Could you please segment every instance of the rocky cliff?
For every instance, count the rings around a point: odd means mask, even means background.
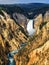
[[[2,10],[2,13],[3,15],[0,14],[0,65],[8,65],[6,64],[8,59],[7,56],[8,53],[14,50],[19,49],[20,45],[22,44],[20,43],[26,43],[28,40],[28,36],[27,35],[21,26],[18,24],[12,19],[11,20],[10,14],[9,16],[6,12]]]
[[[41,16],[41,19],[43,20],[38,20],[38,21],[37,25],[39,25],[37,26],[36,25],[35,23],[35,28],[37,27],[38,28],[35,30],[37,30],[33,36],[29,37],[24,30],[23,27],[22,27],[10,17],[10,15],[6,13],[6,12],[2,10],[2,14],[0,14],[0,65],[7,65],[8,61],[7,54],[12,51],[17,50],[18,50],[23,42],[23,44],[27,43],[25,47],[24,45],[23,48],[19,50],[19,52],[18,53],[14,55],[14,59],[16,63],[16,65],[49,65],[49,20],[47,20],[47,16],[45,14],[44,21]]]
[[[44,22],[44,21],[38,26],[37,31],[38,29],[40,30],[36,32],[38,32],[38,34],[36,34],[32,37],[29,39],[28,43],[23,49],[19,51],[19,53],[14,56],[16,63],[16,65],[20,65],[18,64],[23,65],[49,65],[49,59],[48,61],[49,55],[49,50],[48,52],[49,48],[49,21]],[[39,23],[38,22],[38,24],[39,24]]]

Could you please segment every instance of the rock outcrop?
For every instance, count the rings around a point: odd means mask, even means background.
[[[7,54],[12,51],[19,49],[21,45],[21,43],[25,43],[23,44],[27,43],[25,47],[24,45],[23,48],[19,50],[19,52],[18,53],[14,55],[14,59],[16,63],[16,65],[49,65],[49,21],[48,20],[44,21],[46,20],[43,21],[42,16],[40,22],[37,23],[37,26],[35,24],[35,29],[37,27],[37,29],[35,30],[37,30],[34,35],[35,36],[28,37],[28,36],[24,30],[23,27],[22,27],[9,16],[11,15],[9,15],[5,12],[2,10],[3,15],[0,14],[0,65],[7,65],[8,61]]]
[[[49,21],[45,22],[47,23],[43,22],[38,26],[40,31],[39,30],[38,34],[36,34],[32,37],[34,38],[30,38],[27,45],[21,50],[20,49],[19,53],[14,56],[16,63],[16,65],[20,65],[18,64],[23,65],[49,65],[49,59],[48,61],[49,55],[49,50],[48,52],[49,48]],[[40,29],[40,27],[41,27],[41,28]]]
[[[5,57],[7,58],[7,55],[9,52],[19,49],[20,46],[21,45],[21,43],[26,43],[28,41],[28,37],[24,31],[23,28],[17,24],[13,19],[12,20],[10,16],[5,12],[2,10],[3,15],[0,14],[0,49],[1,51],[0,51],[0,57],[2,57],[2,59],[0,59],[0,65],[7,65],[6,62],[4,63],[4,59],[5,59]],[[2,60],[3,60],[3,63],[2,63]],[[5,57],[2,56],[5,56]],[[4,15],[4,16],[3,16]],[[3,52],[3,53],[2,52]],[[4,55],[3,55],[4,54]],[[6,61],[6,60],[5,61]]]

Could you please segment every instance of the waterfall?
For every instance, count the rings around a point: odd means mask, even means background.
[[[27,30],[30,36],[34,34],[36,30],[33,28],[33,24],[34,26],[33,21],[34,20],[29,20],[28,24],[27,25]]]

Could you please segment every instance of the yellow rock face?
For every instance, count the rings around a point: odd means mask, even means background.
[[[8,65],[6,64],[7,61],[6,60],[8,59],[5,59],[6,58],[8,57],[6,56],[9,52],[13,51],[19,48],[21,43],[24,43],[28,41],[28,39],[26,35],[27,34],[22,31],[23,28],[21,28],[22,27],[15,23],[15,21],[13,19],[10,18],[10,16],[6,12],[4,12],[3,9],[2,12],[5,15],[3,16],[0,14],[0,45],[1,47],[0,47],[1,51],[0,51],[0,57],[2,57],[0,60],[0,65]],[[2,49],[3,49],[3,53],[2,53]],[[3,57],[5,55],[5,58]],[[3,60],[3,63],[2,60]],[[1,49],[1,48],[3,48]],[[5,59],[5,61],[4,60]],[[6,62],[5,62],[6,61]]]
[[[34,20],[34,27],[37,28],[43,21],[42,14],[39,14]]]
[[[16,22],[12,19],[10,17],[6,12],[2,11],[5,16],[4,18],[1,14],[0,17],[0,29],[1,33],[0,31],[1,34],[0,35],[2,35],[1,38],[3,36],[4,37],[4,41],[2,39],[3,43],[7,44],[4,42],[5,41],[9,42],[8,43],[11,47],[10,46],[10,51],[17,49],[19,45],[19,43],[26,42],[27,42],[27,37],[21,30],[19,25],[15,23]]]
[[[30,59],[28,64],[27,65],[35,64],[36,65],[48,65],[49,63],[48,56],[49,58],[49,50],[48,52],[49,48],[49,41],[47,41],[44,45],[39,48],[36,49],[32,51],[29,55]]]
[[[29,41],[27,46],[26,46],[20,51],[19,52],[19,53],[14,56],[16,63],[16,65],[20,65],[18,64],[23,65],[49,65],[49,58],[48,60],[49,56],[49,24],[48,26],[49,22],[48,21],[45,25],[44,24],[42,28],[37,35],[33,35],[36,36],[30,39],[33,39]]]
[[[35,35],[32,37],[28,38],[26,34],[23,32],[25,32],[22,27],[15,23],[16,22],[12,19],[10,17],[6,12],[2,11],[4,15],[5,16],[0,15],[0,49],[1,47],[0,52],[0,59],[1,57],[0,61],[0,65],[5,65],[3,64],[7,65],[7,60],[8,62],[7,55],[8,53],[14,50],[19,49],[21,43],[29,43],[27,45],[18,52],[18,54],[15,54],[14,57],[16,64],[17,65],[49,65],[49,21],[46,21],[48,22],[44,25],[43,25],[41,29],[39,29],[39,26],[44,23],[41,22],[43,22],[42,19],[42,15],[40,15],[36,18],[39,20],[36,20],[40,22],[35,23],[35,29],[37,26],[37,31]],[[1,61],[4,60],[6,61]],[[3,55],[4,53],[4,57]]]

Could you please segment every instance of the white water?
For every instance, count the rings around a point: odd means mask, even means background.
[[[29,20],[29,21],[27,25],[27,30],[30,36],[34,34],[36,30],[33,28],[33,20]]]

